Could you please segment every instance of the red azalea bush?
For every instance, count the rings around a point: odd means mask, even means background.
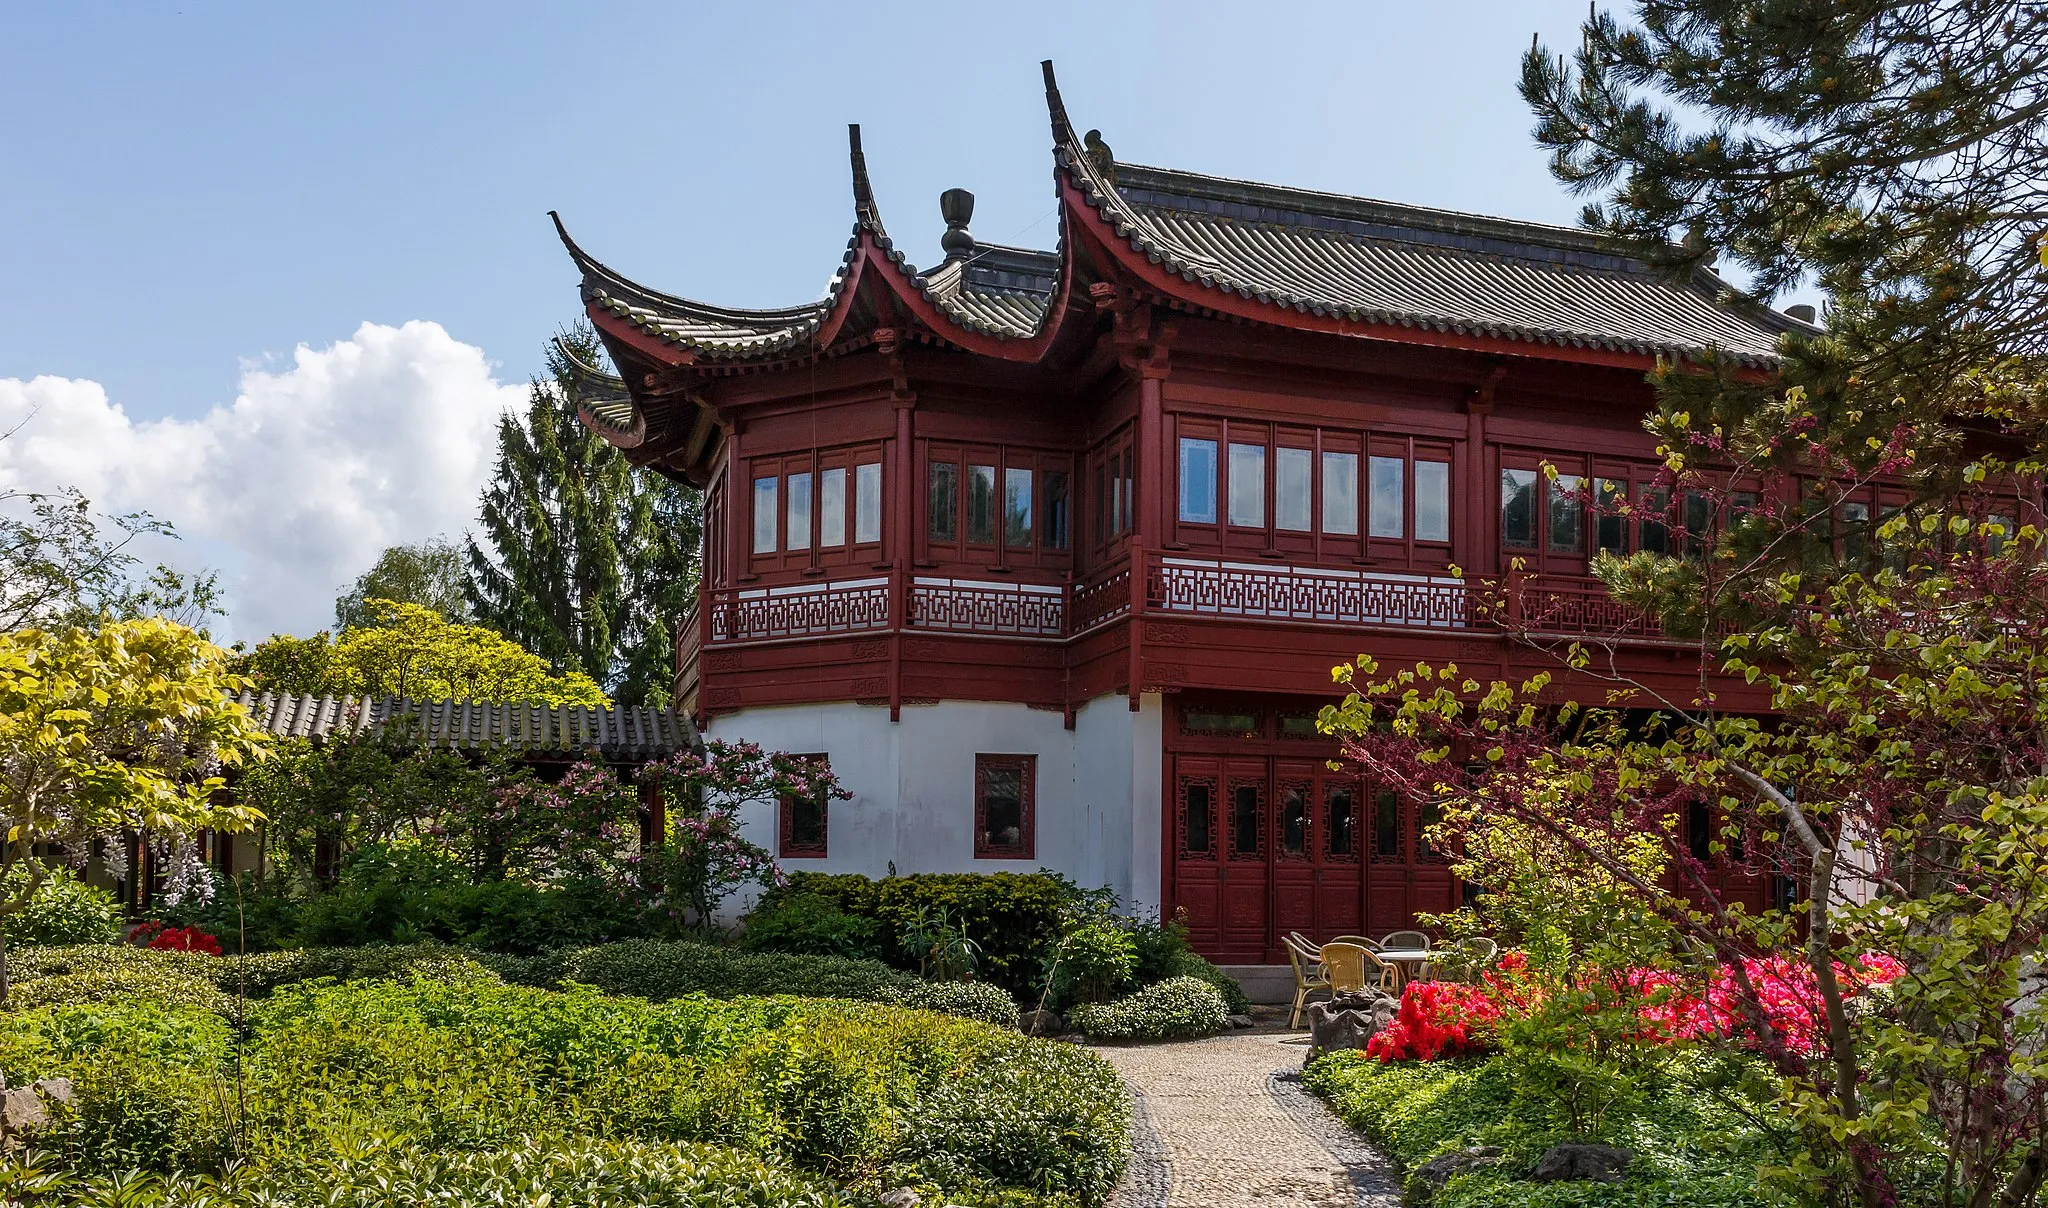
[[[1479,1052],[1491,1046],[1493,1025],[1501,1018],[1501,1008],[1482,987],[1446,982],[1414,982],[1405,987],[1395,1019],[1367,1042],[1366,1054],[1382,1061],[1429,1060]]]
[[[1481,986],[1436,982],[1411,982],[1405,987],[1395,1020],[1367,1042],[1366,1054],[1382,1061],[1430,1060],[1482,1052],[1494,1046],[1497,1026],[1505,1013],[1527,1014],[1542,1000],[1524,954],[1508,952],[1485,975]],[[1636,1002],[1635,1013],[1645,1024],[1643,1039],[1667,1043],[1739,1035],[1748,1024],[1740,1013],[1736,974],[1725,967],[1712,975],[1703,994],[1691,991],[1676,973],[1642,968],[1621,971],[1614,987]],[[1765,1009],[1765,1022],[1797,1053],[1818,1051],[1824,1026],[1820,1000],[1810,969],[1783,958],[1743,961],[1742,974],[1756,987]],[[1884,953],[1865,953],[1853,965],[1836,963],[1836,976],[1851,994],[1890,984],[1905,975],[1903,963]]]
[[[158,919],[138,925],[131,937],[132,942],[140,946],[160,951],[198,952],[217,957],[224,955],[218,938],[194,926],[171,928]]]

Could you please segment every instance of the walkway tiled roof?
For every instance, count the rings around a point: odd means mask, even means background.
[[[513,705],[447,700],[420,701],[391,697],[339,697],[243,693],[238,699],[261,727],[276,737],[323,739],[373,734],[397,736],[428,747],[574,755],[595,750],[612,761],[659,759],[689,746],[690,725],[681,713],[647,707],[613,707]]]

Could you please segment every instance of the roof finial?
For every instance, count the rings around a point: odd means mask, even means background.
[[[947,228],[940,241],[948,260],[966,259],[974,253],[975,241],[967,228],[972,216],[975,198],[969,190],[953,188],[942,192],[940,199],[940,209]]]
[[[1056,142],[1070,142],[1074,140],[1073,130],[1058,89],[1052,60],[1048,59],[1041,62],[1049,112]]]
[[[848,130],[851,175],[857,220],[865,224],[876,222],[876,208],[861,141],[860,126],[856,123],[849,123]]]
[[[858,123],[850,123],[848,127],[852,181],[857,221],[862,224],[879,227],[880,223],[862,147],[860,129]]]

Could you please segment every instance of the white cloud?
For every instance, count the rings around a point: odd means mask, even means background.
[[[498,381],[481,349],[455,340],[437,323],[414,321],[397,328],[365,322],[350,338],[320,350],[301,345],[283,372],[245,363],[236,399],[196,419],[135,420],[94,381],[41,376],[28,381],[0,378],[0,432],[23,425],[0,445],[0,483],[41,490],[76,485],[104,510],[145,509],[176,526],[184,541],[148,555],[183,566],[221,568],[231,604],[230,636],[254,640],[277,631],[307,633],[331,623],[333,598],[388,545],[465,531],[473,522],[479,493],[495,454],[495,423],[502,410],[523,404],[525,386]]]

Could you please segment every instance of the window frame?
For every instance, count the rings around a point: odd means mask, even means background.
[[[977,752],[975,758],[973,854],[974,859],[1035,860],[1035,812],[1036,753],[981,753]],[[988,778],[990,770],[1013,768],[1018,772],[1020,788],[1020,842],[1016,848],[998,847],[988,841]]]
[[[795,809],[802,803],[788,794],[782,794],[777,799],[777,850],[779,859],[821,859],[829,857],[829,793],[815,802],[818,812],[818,836],[815,843],[800,843],[795,838]],[[794,757],[799,759],[829,767],[829,756],[824,753],[806,753]]]

